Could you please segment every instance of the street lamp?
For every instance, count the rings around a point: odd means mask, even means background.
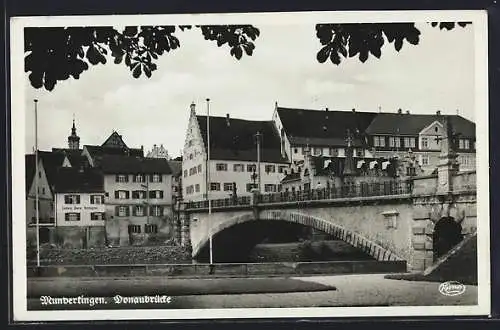
[[[37,106],[38,100],[34,98],[35,121],[35,198],[36,220],[36,233],[37,255],[37,266],[40,267],[40,237],[39,208],[39,194],[38,192],[39,188],[38,157],[38,125]]]
[[[206,171],[207,179],[207,189],[208,211],[208,223],[209,245],[209,260],[211,267],[213,264],[213,243],[212,238],[211,221],[211,217],[212,209],[211,211],[210,188],[210,181],[211,183],[210,176],[210,103],[210,99],[208,98],[206,99],[207,105],[207,167]]]
[[[261,155],[260,156],[261,150],[260,152],[262,133],[261,135],[260,131],[256,131],[258,132],[255,135],[256,142],[257,148],[257,165],[258,185],[258,192],[261,193],[261,168],[260,164],[261,160],[260,161]]]

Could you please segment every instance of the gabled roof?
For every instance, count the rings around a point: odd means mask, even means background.
[[[122,136],[120,135],[115,131],[113,131],[113,132],[105,141],[102,145],[104,147],[113,147],[124,148],[128,148],[124,141],[123,140]]]
[[[49,185],[52,192],[54,187],[57,175],[58,170],[62,165],[66,156],[62,153],[56,152],[42,151],[38,151],[38,156],[43,165],[47,179]],[[25,156],[26,164],[26,189],[29,193],[29,189],[34,177],[35,173],[35,154],[30,154]],[[31,179],[27,176],[30,175]]]
[[[54,189],[56,193],[81,193],[104,192],[104,187],[103,176],[101,172],[93,168],[87,169],[83,171],[77,168],[69,167],[60,167],[57,172],[57,177]]]
[[[144,157],[143,149],[127,148],[111,147],[107,147],[92,145],[86,145],[83,147],[87,150],[94,162],[94,166],[99,167],[101,163],[102,157],[105,155],[119,155],[123,156]]]
[[[103,155],[101,162],[101,168],[103,173],[108,174],[135,174],[133,173],[142,174],[171,174],[172,172],[167,160],[163,158],[148,158],[128,156],[118,155]]]
[[[454,131],[465,137],[475,137],[475,123],[457,115],[416,114],[380,113],[379,112],[367,129],[366,132],[371,135],[375,134],[386,135],[418,135],[422,130],[436,121],[440,121],[442,116],[448,118],[451,122]]]
[[[347,129],[351,131],[355,138],[353,142],[354,145],[361,145],[364,140],[363,133],[377,114],[371,112],[349,111],[317,110],[277,107],[276,110],[281,121],[286,134],[292,144],[306,144],[322,146],[346,146]]]
[[[216,117],[210,116],[210,158],[214,160],[228,160],[251,161],[257,161],[257,152],[255,140],[255,135],[258,131],[262,134],[261,143],[261,161],[265,162],[284,163],[288,162],[286,158],[282,157],[281,152],[280,138],[272,121],[254,121],[222,117]],[[197,116],[199,126],[206,148],[207,142],[207,130],[207,116]]]
[[[72,167],[87,167],[88,165],[88,161],[87,157],[83,156],[82,155],[83,150],[81,149],[58,148],[54,148],[51,150],[55,153],[61,153],[65,154],[71,164]]]
[[[169,160],[168,163],[171,169],[172,173],[173,176],[176,177],[181,175],[182,173],[182,161],[173,160]]]

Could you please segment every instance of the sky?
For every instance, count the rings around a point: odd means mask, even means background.
[[[33,99],[38,98],[38,142],[40,150],[49,150],[54,147],[66,147],[74,115],[81,146],[87,144],[101,145],[114,130],[121,134],[127,146],[149,150],[154,146],[163,144],[173,158],[180,155],[183,147],[189,116],[189,106],[194,100],[198,114],[206,114],[206,98],[211,98],[210,115],[225,116],[228,112],[231,117],[255,120],[271,120],[275,103],[284,107],[315,109],[346,110],[395,112],[400,108],[415,113],[435,113],[438,109],[444,114],[459,114],[474,121],[474,35],[472,26],[446,31],[442,31],[427,24],[416,24],[421,31],[420,42],[417,46],[406,44],[398,54],[391,43],[383,46],[381,59],[370,56],[364,64],[356,58],[344,59],[338,67],[330,62],[317,63],[316,54],[321,46],[315,35],[315,25],[301,23],[290,25],[259,25],[260,33],[253,56],[245,56],[239,61],[229,55],[229,48],[216,46],[214,42],[206,41],[197,29],[177,33],[182,47],[158,58],[158,69],[149,80],[144,76],[136,80],[126,66],[112,64],[93,66],[77,80],[71,79],[58,83],[52,92],[32,88],[25,73],[26,141],[26,153],[34,149],[34,122]]]

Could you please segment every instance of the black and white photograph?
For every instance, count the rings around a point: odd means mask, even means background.
[[[11,93],[13,314],[16,321],[334,317],[489,315],[490,309],[488,90],[486,12],[480,11],[323,12],[93,16],[15,17],[11,19]]]

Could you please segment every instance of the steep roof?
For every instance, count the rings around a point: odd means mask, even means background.
[[[370,112],[351,111],[319,110],[304,109],[277,107],[277,112],[286,133],[289,139],[292,144],[305,144],[327,146],[344,146],[347,144],[346,139],[348,128],[355,136],[354,145],[361,145],[364,140],[363,133],[377,114]]]
[[[435,121],[440,120],[440,116],[435,114],[417,114],[379,113],[374,119],[365,132],[369,134],[394,135],[417,135],[426,127],[430,125]],[[440,115],[447,117],[451,122],[453,129],[458,133],[465,137],[475,137],[475,123],[457,115]]]
[[[83,150],[81,149],[58,148],[52,148],[53,152],[57,153],[57,152],[65,154],[71,164],[72,167],[87,167],[88,165],[88,161],[87,157],[83,156],[82,155]]]
[[[67,167],[60,167],[57,172],[57,179],[55,185],[55,193],[66,193],[70,192],[77,193],[81,193],[104,192],[104,187],[103,176],[100,171],[92,168],[81,171],[77,168]]]
[[[121,147],[128,148],[123,139],[122,136],[115,131],[112,132],[112,133],[105,141],[102,145],[104,147]]]
[[[168,163],[171,169],[172,173],[173,176],[176,177],[181,175],[182,173],[182,161],[173,160],[169,160]]]
[[[153,174],[171,174],[172,172],[167,160],[163,158],[146,158],[129,156],[119,155],[103,155],[101,162],[101,167],[104,174],[132,174],[136,173]]]
[[[62,165],[66,156],[63,153],[46,151],[38,151],[38,156],[43,165],[47,179],[49,185],[52,192],[56,181],[57,175],[58,170]],[[30,187],[27,186],[31,184],[28,180],[28,175],[31,175],[31,181],[32,181],[35,174],[35,154],[28,154],[26,158],[26,171],[27,179],[26,188],[28,193]],[[28,174],[28,165],[30,168]]]
[[[255,135],[258,131],[262,134],[261,143],[261,162],[287,163],[287,159],[282,156],[279,136],[272,121],[254,121],[222,117],[215,117],[211,116],[210,119],[210,158],[216,160],[257,161],[257,153],[255,139]],[[197,116],[198,122],[205,147],[207,144],[207,133],[206,128],[207,120],[207,116]]]
[[[92,145],[85,145],[84,148],[86,148],[94,162],[94,166],[98,167],[101,166],[101,161],[104,155],[119,155],[124,156],[143,157],[144,154],[142,149],[129,148],[125,147],[124,148],[120,147],[107,147]]]

